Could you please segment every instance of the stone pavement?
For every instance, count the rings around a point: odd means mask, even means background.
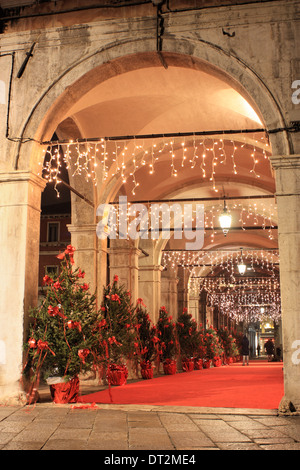
[[[194,408],[127,405],[96,405],[95,409],[87,408],[74,408],[70,405],[57,405],[49,403],[39,403],[30,408],[26,406],[0,406],[0,450],[99,450],[116,452],[104,452],[108,459],[121,455],[130,456],[130,451],[150,451],[155,455],[163,450],[165,456],[174,451],[187,451],[191,452],[201,450],[300,450],[300,416],[277,416],[277,412],[272,410],[262,410],[214,408]]]

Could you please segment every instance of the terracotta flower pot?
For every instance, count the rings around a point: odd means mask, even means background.
[[[184,372],[189,372],[194,370],[194,363],[193,359],[185,359],[187,360],[182,360],[182,368]]]
[[[163,363],[163,367],[165,375],[173,375],[175,374],[177,369],[176,362],[175,360],[167,360]]]
[[[202,370],[203,368],[203,359],[198,359],[194,361],[194,366],[195,370]]]
[[[141,365],[141,372],[142,378],[146,380],[154,378],[153,377],[153,367],[151,363],[149,362],[141,362],[140,367]]]
[[[107,375],[107,379],[110,385],[112,385],[121,386],[126,384],[128,375],[128,370],[126,365],[111,364],[108,366]]]
[[[76,403],[78,399],[79,389],[79,377],[75,377],[70,380],[66,382],[61,378],[57,380],[60,380],[56,383],[52,383],[48,382],[50,387],[50,391],[53,402],[59,404]]]
[[[203,360],[203,368],[206,369],[210,368],[211,364],[211,360],[210,359],[207,359]]]
[[[216,367],[220,367],[222,364],[221,358],[217,357],[218,358],[214,358],[213,361],[213,366]]]

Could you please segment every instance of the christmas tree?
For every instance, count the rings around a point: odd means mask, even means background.
[[[137,336],[139,348],[139,360],[142,365],[150,364],[156,359],[159,340],[157,333],[157,328],[152,322],[147,311],[146,307],[143,302],[143,301],[140,297],[137,301],[136,310],[136,324]]]
[[[172,318],[168,313],[165,308],[166,307],[161,307],[159,313],[159,317],[157,325],[158,336],[160,340],[160,353],[162,362],[171,361],[175,360],[178,354],[179,348],[178,339],[177,341],[176,325]]]
[[[135,312],[131,302],[131,297],[130,292],[126,290],[124,286],[119,286],[118,281],[118,276],[115,274],[113,282],[104,289],[102,305],[101,306],[101,318],[99,324],[100,339],[102,359],[108,368],[109,365],[122,366],[129,359],[133,359],[137,353],[138,347]]]
[[[61,260],[60,273],[54,277],[45,276],[43,280],[45,288],[45,297],[40,306],[32,310],[29,331],[29,338],[25,345],[26,359],[24,370],[24,376],[30,372],[32,383],[36,383],[40,378],[46,379],[50,377],[63,377],[65,381],[91,369],[97,360],[96,355],[97,338],[94,334],[95,328],[99,320],[99,316],[96,310],[95,295],[90,294],[88,284],[83,282],[85,273],[78,269],[73,270],[73,256],[75,250],[70,244],[65,251],[57,257]]]
[[[216,329],[211,326],[205,330],[203,340],[204,338],[204,343],[206,350],[206,358],[210,360],[218,360],[222,355],[224,351],[216,330]]]
[[[197,328],[197,323],[187,311],[187,309],[184,309],[182,314],[179,315],[176,326],[177,330],[178,339],[180,347],[180,354],[182,359],[185,360],[195,357],[198,351],[200,343],[200,334]]]
[[[236,340],[231,333],[227,327],[223,327],[225,328],[220,328],[218,331],[218,335],[220,338],[226,359],[232,358],[238,355],[238,349],[236,344]]]

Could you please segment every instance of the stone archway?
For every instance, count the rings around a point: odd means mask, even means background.
[[[58,78],[43,92],[38,100],[33,106],[22,130],[22,136],[31,135],[37,141],[49,140],[66,113],[80,97],[95,85],[100,79],[104,81],[111,77],[120,75],[133,68],[161,67],[161,63],[157,55],[152,52],[152,41],[147,40],[127,42],[123,44],[113,45],[83,58],[72,66],[62,72]],[[267,127],[275,125],[280,126],[285,125],[278,105],[254,73],[243,64],[211,46],[202,42],[182,41],[168,39],[165,43],[166,50],[165,55],[166,60],[178,67],[182,66],[196,70],[203,68],[208,71],[214,70],[217,75],[228,81],[240,91],[246,90],[247,98],[252,102],[251,95],[255,100]],[[23,172],[35,174],[38,162],[42,156],[40,145],[36,142],[13,144],[17,151],[14,155],[13,166],[19,182]],[[275,136],[273,145],[277,152],[289,153],[289,144],[285,137]],[[105,189],[97,202],[109,201],[119,188],[112,182],[111,186]],[[13,380],[7,376],[7,381],[11,385],[10,392],[14,387],[17,374],[17,360],[12,366],[14,370]],[[24,225],[22,235],[28,243],[29,238],[28,227]],[[29,271],[29,262],[24,257],[25,273]],[[20,340],[10,350],[11,355],[15,349],[20,349]],[[26,181],[36,178],[29,176]],[[34,291],[34,281],[30,288]],[[42,185],[39,179],[37,185]],[[30,297],[29,291],[25,294]]]

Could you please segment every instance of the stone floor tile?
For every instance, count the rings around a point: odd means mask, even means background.
[[[170,438],[176,449],[190,448],[197,447],[215,447],[214,442],[202,432],[198,430],[198,431],[194,432],[176,431],[169,432]]]
[[[248,429],[243,431],[248,437],[254,440],[254,439],[265,438],[273,439],[283,437],[287,436],[286,435],[279,431],[277,427],[276,429],[267,428],[265,430],[259,429]]]
[[[42,448],[42,450],[56,450],[54,451],[63,450],[85,450],[87,445],[87,440],[83,439],[84,440],[78,439],[73,440],[69,439],[50,439],[52,440],[48,440]]]
[[[1,446],[8,444],[17,434],[18,433],[10,432],[0,432],[0,445],[3,445]]]
[[[90,429],[78,428],[77,429],[60,427],[49,437],[49,441],[52,440],[59,440],[57,439],[66,440],[87,440],[90,435],[91,431]]]
[[[232,442],[227,443],[225,442],[221,442],[223,443],[218,443],[219,448],[222,450],[236,450],[240,451],[245,450],[245,451],[252,450],[262,450],[262,448],[258,445],[256,443],[250,442],[244,443],[238,442],[230,443]]]
[[[261,445],[262,449],[267,450],[286,450],[290,451],[295,450],[299,451],[300,449],[300,443],[292,443],[288,444],[275,444],[265,445]]]
[[[13,450],[17,451],[26,450],[33,450],[31,451],[37,450],[41,450],[44,444],[44,441],[10,441],[7,445],[2,448],[1,450]]]

